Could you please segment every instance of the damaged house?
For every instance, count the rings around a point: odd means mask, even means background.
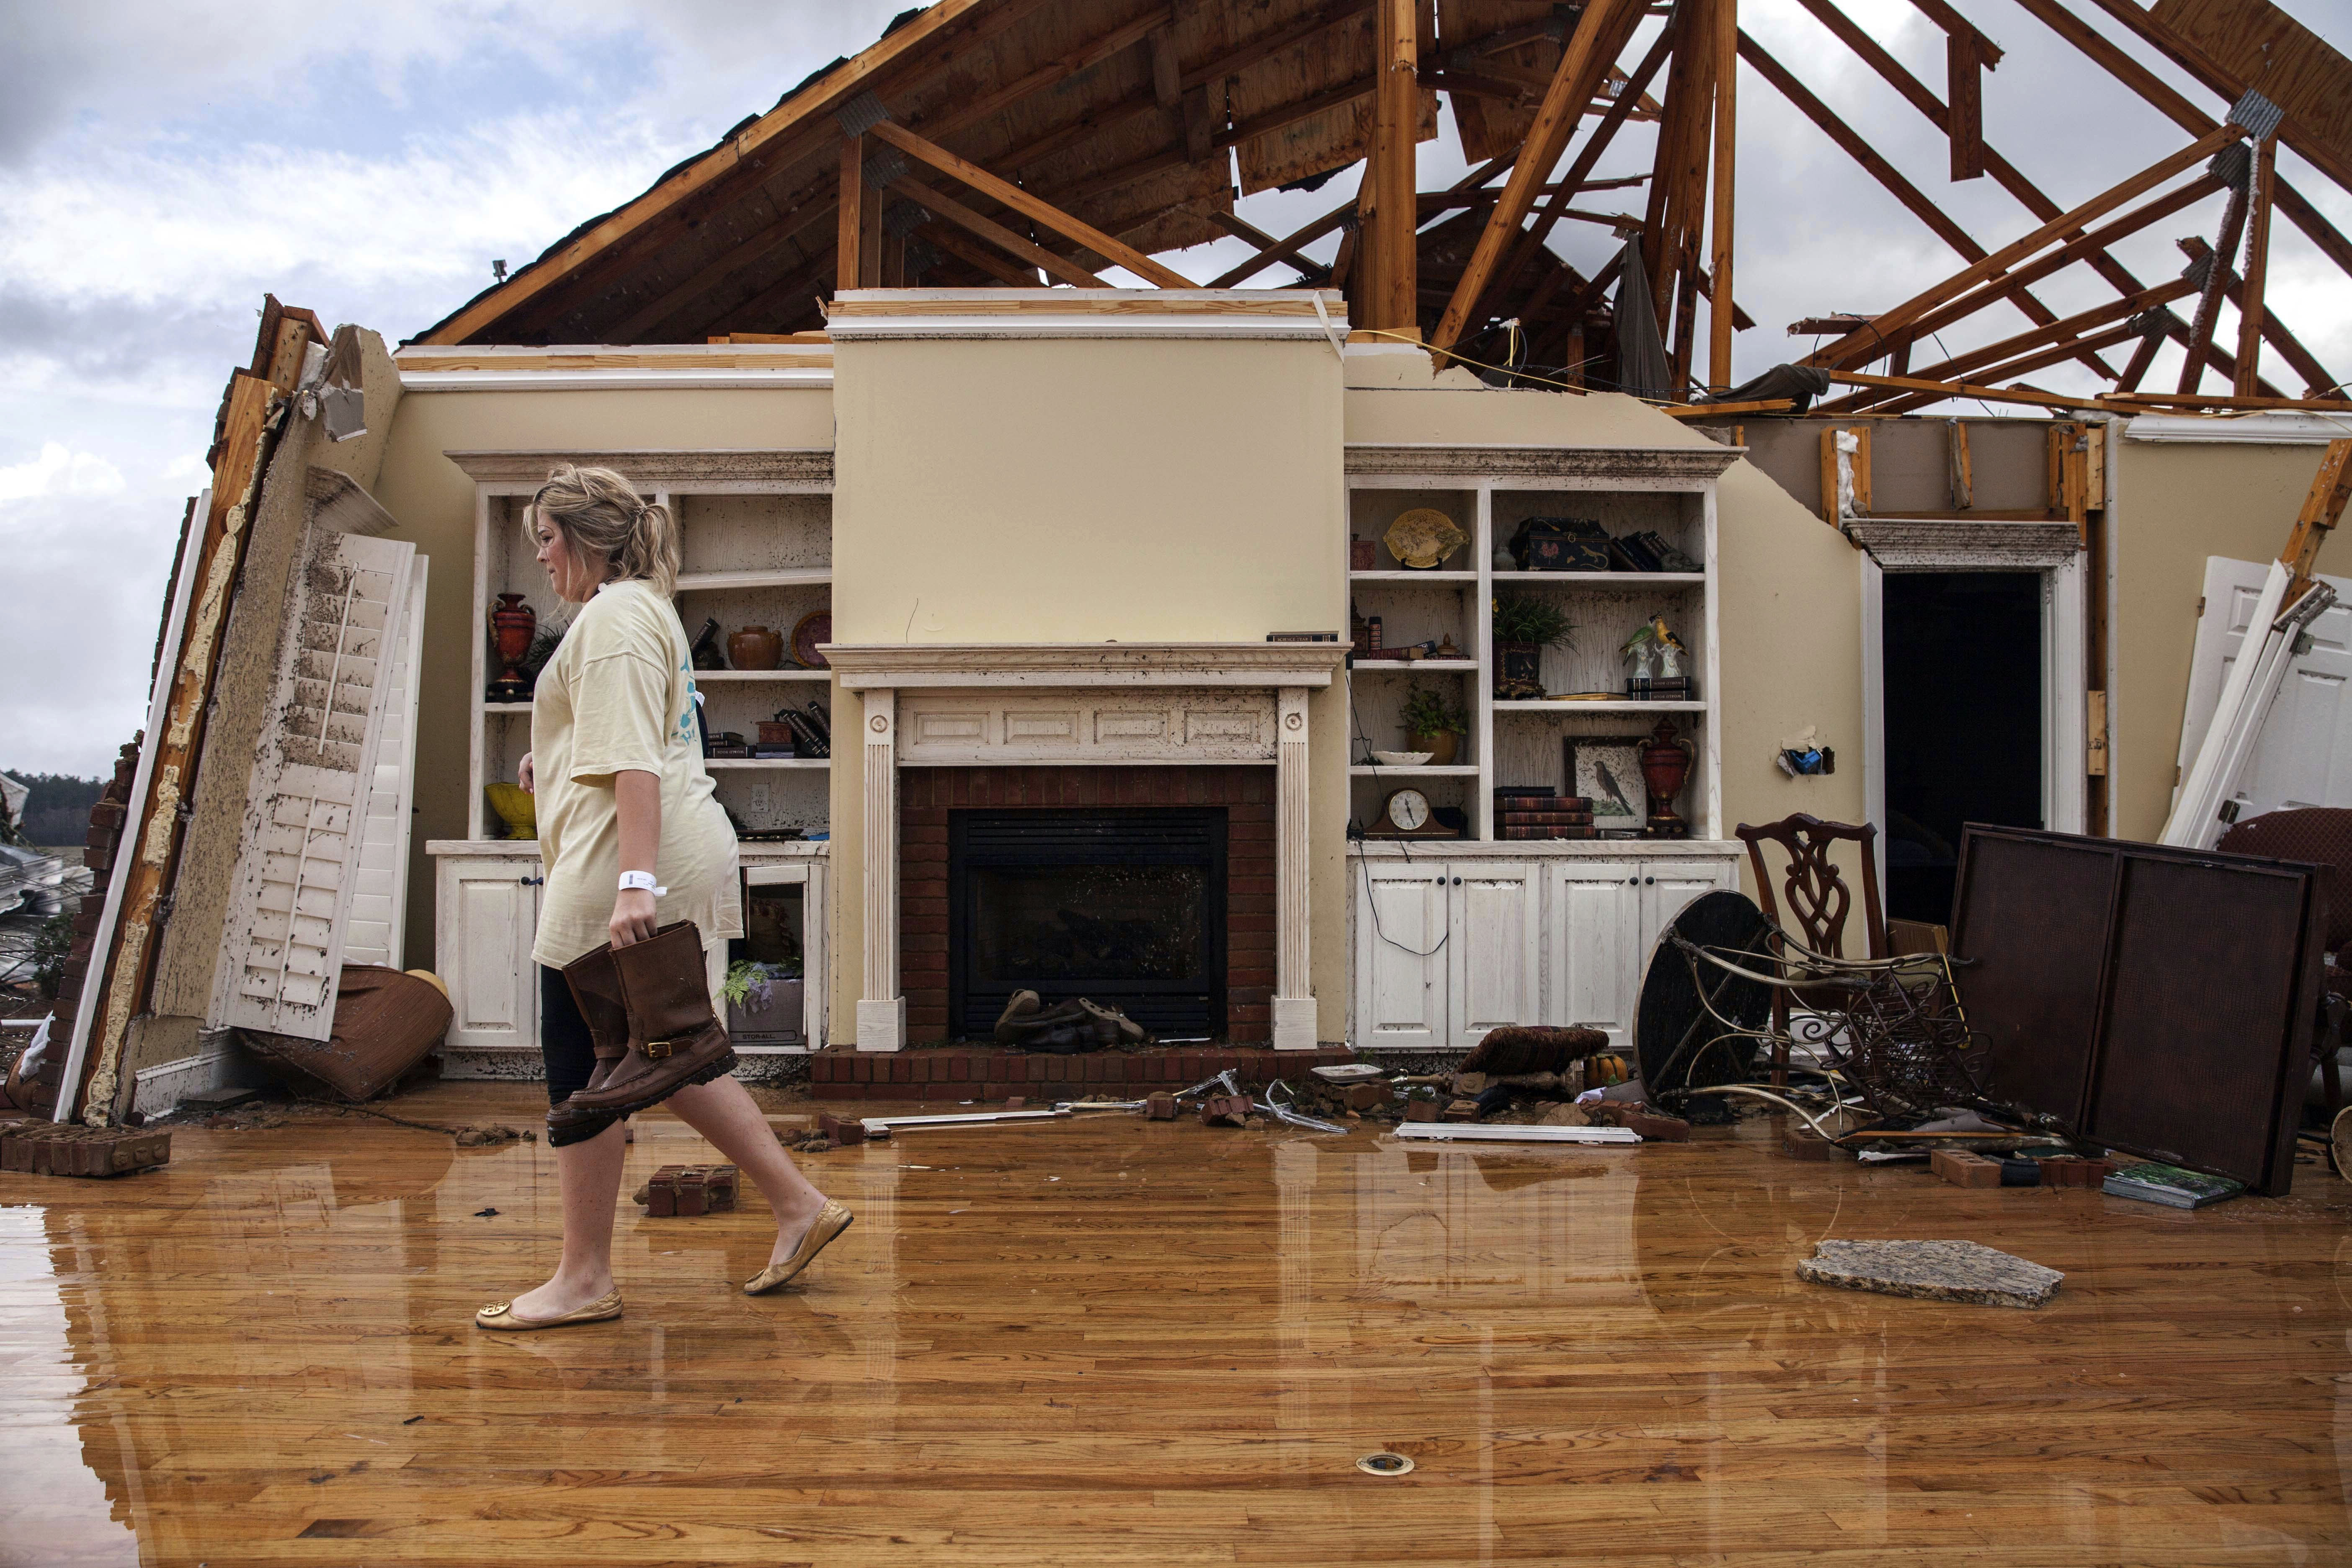
[[[269,301],[252,363],[233,376],[163,614],[150,718],[92,821],[93,892],[58,1010],[11,1089],[39,1118],[108,1128],[321,1060],[352,972],[429,971],[448,1015],[416,1048],[468,1093],[540,1076],[534,931],[544,875],[517,767],[531,745],[531,681],[567,621],[521,530],[525,505],[557,465],[609,466],[677,515],[706,766],[736,827],[749,925],[724,975],[746,1078],[796,1084],[837,1116],[887,1100],[956,1114],[1220,1089],[1227,1119],[1381,1117],[1414,1144],[1677,1141],[1748,1089],[1790,1111],[1769,1156],[1975,1138],[2174,1161],[2271,1196],[2289,1189],[2307,1093],[2335,1111],[2344,855],[2281,819],[2352,808],[2352,616],[2317,559],[2352,489],[2352,398],[2264,299],[2272,243],[2289,230],[2350,273],[2352,244],[2296,181],[2352,188],[2352,62],[2263,0],[2019,0],[2092,90],[2146,100],[2178,129],[2111,187],[2044,191],[2002,157],[1980,93],[2003,48],[1943,0],[1916,0],[1948,38],[1947,77],[1917,78],[1831,0],[1800,3],[2021,211],[2003,235],[1971,236],[1742,28],[1733,2],[940,0],[404,342]],[[1953,255],[1900,301],[1789,323],[1790,363],[1734,385],[1740,93],[1775,92],[1889,189]],[[1153,1045],[1025,1051],[1004,1032],[1022,993],[1115,1005]],[[1683,1270],[1625,1299],[1694,1321],[1714,1307],[1701,1263],[1637,1229],[1582,1279]],[[1235,200],[1362,166],[1358,193],[1286,236],[1259,230]],[[1824,1237],[1835,1213],[1744,1167],[1712,1197],[1772,1230]],[[1378,1258],[1421,1200],[1366,1185],[1346,1244]],[[1445,115],[1476,168],[1425,190],[1415,156]],[[2143,231],[2180,237],[2185,271],[2142,277],[2113,252]],[[1499,1206],[1459,1212],[1461,1254],[1513,1244]],[[2096,277],[2114,298],[2067,315],[2042,300],[2056,275]],[[1595,175],[1622,128],[1655,127],[1646,169]],[[1605,259],[1580,269],[1549,243],[1562,224],[1610,231]],[[2202,85],[2193,102],[2109,39],[2117,27]],[[1285,1237],[1310,1209],[1311,1159],[1281,1166]],[[1612,1237],[1633,1208],[1631,1177],[1578,1212]],[[1848,1285],[1884,1261],[1823,1253],[1804,1279]],[[2012,1126],[1945,1115],[1971,1094],[2032,1112]],[[2006,1179],[1953,1144],[1934,1163],[1961,1186]],[[1234,237],[1254,252],[1202,277],[1186,248]],[[2118,1083],[2218,1083],[2208,1108]],[[2091,372],[2095,391],[2036,385],[2056,365]],[[2054,1291],[2001,1271],[1983,1300]],[[1294,1079],[1323,1099],[1248,1098]]]

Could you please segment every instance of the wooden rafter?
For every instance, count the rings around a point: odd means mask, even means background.
[[[2073,357],[2065,341],[2189,295],[2196,286],[2186,279],[2176,279],[1957,355],[1912,373],[1919,379],[1943,381],[1994,379],[1989,369],[2030,351],[2055,346],[2055,363]],[[1823,414],[1860,411],[1883,399],[1865,393],[1818,405]],[[2026,374],[2022,368],[2009,374]]]
[[[2263,339],[2304,381],[2306,395],[2322,395],[2336,386],[2336,380],[2292,331],[2265,308],[2262,321]],[[2192,266],[2201,263],[2212,251],[2203,237],[2191,236],[2178,242]],[[2224,297],[2232,307],[2243,312],[2242,279],[2234,271],[2223,270]]]
[[[1807,363],[1842,367],[1876,356],[1886,332],[1917,320],[1928,311],[2038,253],[2060,236],[2085,227],[2089,223],[2151,191],[2240,138],[2242,130],[2227,124],[2037,228],[1877,318],[1869,325],[1808,356]]]
[[[2257,395],[2259,363],[2266,315],[2265,298],[2272,200],[2277,136],[2263,137],[2256,149],[2250,181],[2246,260],[2240,294],[2240,333],[2233,391],[2238,396]],[[2228,264],[2217,257],[2215,266],[2226,289]]]
[[[2183,129],[2201,137],[2215,128],[2216,121],[2055,0],[2016,0],[2020,5]],[[2352,275],[2352,240],[2335,228],[2289,182],[2279,180],[2274,195],[2277,207],[2344,271]]]
[[[1418,81],[1418,19],[1416,0],[1375,0],[1375,89],[1364,178],[1373,193],[1365,243],[1369,284],[1358,301],[1369,328],[1418,335],[1418,281],[1416,141],[1420,95]]]
[[[903,176],[894,184],[899,192],[934,216],[986,241],[1004,252],[1074,286],[1084,288],[1109,288],[1099,277],[982,215],[950,196],[912,177]]]
[[[1738,0],[1717,0],[1714,34],[1715,125],[1711,234],[1711,274],[1722,295],[1710,300],[1709,324],[1710,333],[1707,385],[1721,393],[1731,385],[1735,319],[1734,270]]]
[[[2176,391],[2187,395],[2197,391],[2206,365],[2207,351],[2212,343],[2227,272],[2233,264],[2248,213],[2250,180],[2233,186],[2223,214],[2214,253],[2206,265],[2206,274],[2191,328],[2190,340]]]
[[[886,120],[875,125],[867,134],[1011,208],[1048,228],[1162,288],[1194,289],[1193,282],[1145,255],[979,166]]]
[[[1612,60],[1603,58],[1598,44],[1623,0],[1590,0],[1578,21],[1496,209],[1482,230],[1471,258],[1445,309],[1433,340],[1433,347],[1448,349],[1460,340],[1472,310],[1500,259],[1510,237],[1515,236],[1531,206],[1535,188],[1545,183],[1591,95],[1593,83]]]
[[[1953,249],[1968,260],[1981,265],[1989,253],[1781,65],[1743,31],[1739,39],[1739,56]],[[2022,285],[2009,295],[2030,320],[2044,326],[2058,319],[2055,313]],[[2116,373],[2087,350],[2082,361],[2104,380],[2112,380]],[[1888,352],[1897,346],[1881,340],[1880,352]]]

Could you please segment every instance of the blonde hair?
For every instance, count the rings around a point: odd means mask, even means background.
[[[665,597],[673,595],[682,558],[677,521],[667,507],[645,500],[625,477],[611,468],[565,466],[555,468],[533,497],[526,514],[525,531],[531,531],[533,512],[559,530],[574,548],[608,559],[615,569],[614,581],[644,580]]]

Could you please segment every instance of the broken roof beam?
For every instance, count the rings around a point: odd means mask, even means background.
[[[2262,318],[2263,338],[2304,381],[2306,396],[2323,396],[2340,384],[2267,305]],[[2189,236],[2178,243],[2193,267],[2213,253],[2209,243],[2199,236]],[[2223,269],[2224,298],[2243,314],[2240,275],[2233,270]]]
[[[2265,303],[2272,195],[2275,184],[2275,155],[2278,141],[2275,134],[2262,139],[2255,151],[2250,181],[2246,260],[2240,293],[2240,333],[2233,391],[2238,395],[2254,395],[2259,392],[2259,362],[2267,315]],[[2225,288],[2229,268],[2225,259],[2217,257],[2212,266]]]
[[[2016,0],[2019,5],[2185,130],[2200,136],[2214,129],[2216,121],[2055,0]],[[2276,205],[2340,268],[2352,275],[2352,244],[2287,181],[2280,179],[2274,196]]]
[[[1986,262],[1987,251],[1941,210],[1743,30],[1739,37],[1739,55],[1952,248],[1980,268]],[[2056,314],[2021,285],[2011,292],[2018,308],[2034,321],[2044,326],[2057,320]],[[2086,351],[2083,362],[2104,379],[2114,379],[2115,371]],[[1869,359],[1892,351],[1896,345],[1880,341]],[[1875,327],[1882,334],[1887,327],[1882,320]],[[2073,225],[2060,233],[2072,233]]]
[[[1601,39],[1617,35],[1613,21],[1625,0],[1591,0],[1580,15],[1496,208],[1479,236],[1470,259],[1443,314],[1432,345],[1445,350],[1459,341],[1510,237],[1515,237],[1533,203],[1533,189],[1545,183],[1582,114],[1601,72],[1613,62],[1613,53],[1604,58]]]
[[[2016,378],[2064,362],[2072,357],[2073,342],[2030,352],[1965,374],[1984,384],[2012,382]],[[2128,320],[2105,331],[2081,336],[2077,341],[2098,351],[2119,346],[2141,337],[2141,330]],[[1904,395],[1867,410],[1874,416],[1905,415],[1943,400],[1939,395]],[[1923,378],[1948,379],[1933,367],[1922,373]]]
[[[1197,286],[1181,274],[984,169],[887,120],[875,123],[866,133],[986,195],[1067,239],[1150,282],[1164,288],[1192,289]]]
[[[1840,367],[1857,356],[1876,357],[1885,336],[2042,250],[2054,238],[2076,229],[2156,188],[2242,136],[2242,128],[2230,124],[2221,126],[2187,146],[2037,228],[1873,321],[1872,324],[1807,357],[1807,363]]]
[[[2070,398],[2030,389],[2005,389],[1974,384],[1937,382],[1916,377],[1878,375],[1832,369],[1829,379],[1838,384],[1935,395],[1929,402],[1953,398],[1968,398],[2072,411],[2097,407],[2099,394]]]

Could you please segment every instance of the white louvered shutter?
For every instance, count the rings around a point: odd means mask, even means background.
[[[363,846],[363,814],[391,706],[393,645],[407,622],[414,545],[312,528],[306,538],[281,639],[277,687],[248,787],[244,837],[224,940],[221,1023],[319,1041],[331,1036],[336,987]]]
[[[413,562],[407,613],[398,621],[386,679],[386,717],[365,800],[359,864],[345,940],[343,963],[401,967],[415,773],[414,761],[419,707],[419,689],[415,675],[422,638],[428,562],[420,556]]]

